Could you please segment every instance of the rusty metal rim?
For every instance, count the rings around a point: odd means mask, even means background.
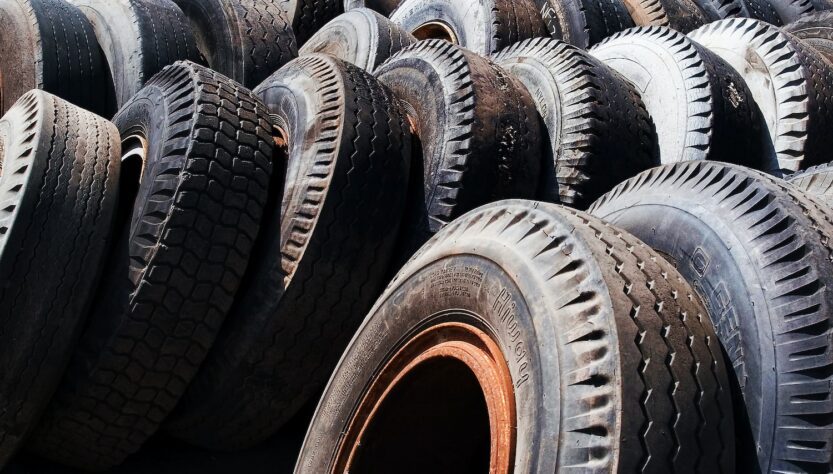
[[[445,40],[459,46],[459,39],[451,26],[444,22],[436,20],[424,23],[413,30],[412,35],[419,40],[438,39]]]
[[[332,473],[349,472],[363,441],[363,437],[378,411],[392,391],[403,378],[426,361],[446,358],[465,364],[475,376],[484,396],[488,413],[490,430],[490,474],[507,474],[512,472],[516,439],[514,390],[509,368],[497,343],[488,334],[469,324],[451,322],[437,325],[424,330],[405,344],[386,364],[369,387],[350,421],[337,449]]]

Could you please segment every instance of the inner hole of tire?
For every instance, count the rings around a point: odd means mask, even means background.
[[[424,24],[415,29],[411,34],[419,40],[437,39],[447,41],[454,44],[458,44],[458,40],[456,35],[451,27],[445,23],[437,21],[433,21]]]
[[[134,204],[140,185],[147,155],[147,144],[144,138],[134,134],[122,141],[122,153],[119,183],[119,200],[117,214],[117,229],[121,229],[130,223],[132,217]]]
[[[490,471],[490,433],[489,416],[484,394],[474,373],[462,362],[453,358],[432,358],[422,363],[402,378],[385,398],[364,433],[350,467],[350,473],[391,472],[406,473],[445,472],[464,473],[480,473]]]

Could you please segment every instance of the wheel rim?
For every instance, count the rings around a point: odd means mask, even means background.
[[[432,21],[423,24],[415,29],[411,34],[419,40],[438,39],[450,42],[459,45],[459,41],[457,36],[453,29],[446,23],[439,21]]]
[[[387,440],[391,425],[409,434],[408,442],[429,439],[434,440],[437,433],[412,430],[406,421],[402,426],[390,424],[390,420],[400,420],[396,414],[419,418],[424,416],[417,404],[396,404],[394,400],[408,399],[417,383],[440,389],[429,393],[436,394],[436,398],[419,398],[420,405],[431,406],[424,414],[426,418],[441,417],[444,422],[450,419],[432,412],[443,412],[445,396],[465,401],[465,405],[474,404],[465,393],[475,397],[479,388],[488,421],[488,456],[481,456],[484,466],[487,461],[489,473],[511,473],[515,447],[515,406],[513,386],[508,366],[496,342],[484,332],[470,325],[461,323],[444,323],[429,328],[419,334],[397,351],[370,385],[348,425],[346,432],[339,445],[332,473],[361,472],[362,452],[373,453],[375,448],[383,452],[395,451],[388,457],[402,460],[403,465],[407,463],[408,454],[400,456],[401,442]],[[476,438],[486,433],[468,433],[455,439]],[[443,378],[443,373],[453,375],[451,379]],[[470,379],[472,383],[464,384],[462,379]],[[375,436],[377,431],[385,433],[385,436]],[[466,449],[455,443],[455,449]],[[469,427],[462,427],[463,433]]]

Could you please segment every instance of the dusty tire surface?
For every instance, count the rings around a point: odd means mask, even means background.
[[[282,6],[288,17],[291,24],[299,46],[302,45],[322,27],[337,16],[344,12],[342,0],[277,0]]]
[[[527,39],[547,36],[547,31],[541,16],[532,0],[404,0],[391,15],[390,19],[420,40],[435,39],[444,39],[484,56],[489,56],[517,42]]]
[[[281,0],[174,0],[188,18],[199,49],[209,67],[249,88],[253,88],[286,63],[297,57],[297,44],[290,20],[282,7]]]
[[[614,33],[635,26],[631,16],[622,0],[535,0],[536,4],[551,36],[584,49],[588,48]]]
[[[38,456],[82,469],[101,470],[114,466],[139,448],[175,406],[211,346],[242,279],[261,218],[271,171],[272,137],[266,108],[251,92],[218,73],[189,62],[178,62],[159,73],[115,117],[126,151],[135,150],[134,144],[141,141],[144,158],[130,162],[139,184],[132,207],[125,205],[121,230],[103,275],[104,282],[87,326],[65,376],[27,447]]]
[[[833,370],[831,287],[833,280],[830,237],[833,233],[832,211],[818,204],[785,182],[746,168],[720,163],[692,162],[664,166],[647,172],[620,185],[591,208],[591,213],[629,231],[668,258],[704,299],[734,373],[734,385],[739,387],[735,404],[739,466],[755,466],[762,472],[825,472],[830,470],[833,429],[829,423],[833,410],[829,402]]]
[[[829,164],[815,166],[802,171],[788,177],[788,181],[795,187],[803,191],[816,197],[827,205],[833,208],[833,165]]]
[[[750,18],[757,19],[776,26],[780,26],[784,23],[773,6],[771,0],[743,0]]]
[[[239,293],[226,324],[203,367],[167,425],[168,433],[203,447],[226,450],[250,447],[272,435],[323,387],[346,344],[387,281],[389,263],[405,203],[410,157],[410,134],[404,113],[388,90],[369,74],[355,66],[322,54],[299,57],[274,74],[256,90],[287,137],[288,165],[285,184],[272,191],[277,202],[258,241],[246,285]]]
[[[116,111],[141,89],[143,85],[166,66],[179,60],[202,61],[187,18],[172,0],[132,0],[124,1],[102,0],[71,0],[87,17],[95,32],[96,37],[105,55],[114,87],[114,104]]]
[[[376,68],[398,51],[416,42],[416,38],[385,17],[374,11],[366,8],[356,8],[339,16],[324,26],[304,44],[298,53],[305,55],[316,53],[324,53],[353,64],[369,72],[373,72]]]
[[[634,21],[637,26],[662,26],[669,27],[682,32],[688,32],[712,21],[706,11],[694,0],[623,0]]]
[[[502,51],[493,60],[521,82],[531,94],[544,123],[550,147],[544,154],[538,198],[584,209],[599,197],[624,180],[659,163],[654,126],[639,94],[628,81],[594,57],[576,47],[555,39],[539,38],[521,42]]]
[[[775,156],[782,174],[829,161],[829,151],[833,146],[833,134],[829,133],[833,124],[833,71],[829,62],[803,42],[771,25],[752,19],[730,19],[712,23],[690,33],[689,37],[725,60],[745,81],[763,115],[770,137],[767,154]]]
[[[388,18],[392,12],[398,7],[402,0],[344,0],[344,11],[346,12],[358,8],[367,8],[377,12]]]
[[[512,427],[515,439],[514,458],[507,461],[518,472],[555,472],[565,469],[635,472],[671,472],[695,464],[706,472],[732,472],[734,466],[731,404],[726,373],[715,335],[702,305],[674,268],[637,239],[583,213],[551,204],[507,200],[482,207],[455,221],[430,241],[401,271],[372,309],[343,356],[319,404],[300,455],[296,473],[329,472],[342,440],[351,432],[355,410],[393,354],[422,332],[445,323],[467,324],[488,337],[503,352],[516,414],[502,423]],[[444,453],[429,449],[434,436],[430,431],[419,437],[405,425],[386,433],[387,447],[402,448],[400,463],[417,471],[428,463],[445,461]],[[426,416],[445,418],[444,406],[433,405]],[[349,440],[373,452],[376,439]],[[435,392],[453,392],[454,384],[435,387]],[[454,445],[452,455],[469,440],[462,438]],[[419,409],[417,405],[399,407],[400,411]]]
[[[827,11],[823,12],[817,12],[802,16],[795,21],[784,26],[784,30],[809,44],[830,61],[833,61],[833,12]]]
[[[107,73],[106,61],[100,51],[92,26],[79,9],[62,0],[7,0],[0,3],[0,62],[0,114],[4,113],[23,95],[32,89],[41,89],[104,117],[111,117],[115,110],[108,99],[112,86]]]
[[[410,173],[408,202],[399,250],[400,259],[408,257],[443,226],[475,207],[500,199],[533,197],[536,193],[543,153],[542,128],[532,97],[522,84],[492,62],[467,50],[441,40],[420,42],[399,52],[376,70],[375,75],[404,103],[421,149],[422,161],[415,155]]]
[[[768,163],[762,158],[763,132],[762,117],[742,78],[721,59],[674,30],[663,27],[640,27],[616,34],[593,48],[590,53],[621,74],[632,83],[641,96],[656,126],[659,148],[659,157],[662,163],[696,160],[713,160],[733,162],[760,169],[776,162],[773,156]]]
[[[23,96],[0,120],[0,156],[4,172],[0,184],[0,277],[0,379],[0,470],[24,441],[59,383],[94,296],[101,266],[110,242],[117,198],[119,135],[112,123],[43,91],[31,91]]]

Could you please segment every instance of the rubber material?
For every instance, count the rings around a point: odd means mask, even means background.
[[[742,167],[719,163],[691,162],[659,167],[624,183],[595,204],[591,213],[635,234],[670,260],[705,300],[725,353],[734,369],[734,385],[739,388],[735,405],[739,465],[756,472],[830,472],[833,443],[833,406],[830,402],[830,387],[833,382],[833,299],[829,294],[833,279],[833,264],[830,237],[833,233],[833,212],[782,181]]]
[[[342,0],[269,0],[270,2],[275,1],[280,2],[290,21],[299,45],[303,45],[311,37],[322,27],[345,11],[343,7]]]
[[[555,205],[518,201],[505,201],[478,208],[447,227],[416,255],[393,281],[363,323],[334,372],[310,426],[294,472],[303,474],[329,472],[335,447],[368,383],[380,370],[388,357],[417,333],[441,322],[463,321],[487,333],[504,352],[515,389],[516,425],[515,472],[560,472],[568,470],[608,472],[734,472],[733,435],[728,381],[720,350],[705,311],[691,289],[668,263],[638,240],[586,214]],[[432,458],[419,448],[427,437],[404,436],[418,466],[430,465]]]
[[[377,12],[386,17],[389,17],[392,12],[398,7],[402,0],[344,0],[343,8],[345,12],[359,8],[367,8]]]
[[[833,12],[824,11],[826,12],[818,12],[802,16],[795,21],[784,26],[783,30],[803,40],[828,59],[833,62]]]
[[[792,185],[799,189],[816,197],[827,205],[833,208],[833,165],[829,164],[815,166],[790,176],[788,180]]]
[[[272,137],[266,108],[252,93],[220,74],[189,62],[177,62],[153,78],[120,112],[115,120],[122,137],[141,136],[148,142],[138,192],[105,271],[99,297],[67,373],[28,447],[41,457],[82,469],[103,470],[118,464],[151,436],[176,404],[210,348],[242,279],[260,223],[271,171]]]
[[[536,5],[544,21],[551,36],[579,47],[585,49],[595,44],[614,33],[635,26],[634,22],[623,1],[619,0],[535,0]]]
[[[549,137],[549,148],[544,161],[538,195],[541,199],[583,208],[624,180],[659,163],[657,140],[653,124],[638,93],[628,81],[597,59],[576,47],[555,39],[541,38],[524,41],[502,51],[494,57],[495,61],[521,82],[531,94],[542,117]]]
[[[623,0],[634,21],[637,26],[666,26],[685,33],[704,25],[718,18],[711,18],[707,11],[694,0]]]

